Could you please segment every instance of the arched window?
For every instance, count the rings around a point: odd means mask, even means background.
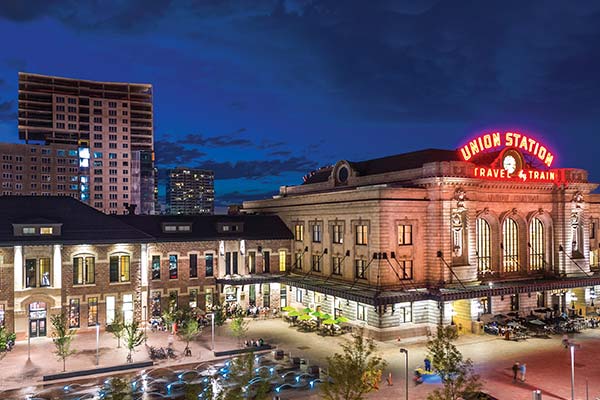
[[[519,246],[518,227],[517,222],[510,218],[506,218],[503,223],[503,272],[515,272],[519,271]]]
[[[491,233],[489,224],[484,218],[477,218],[476,223],[476,249],[478,272],[480,275],[491,271]]]
[[[530,270],[537,271],[543,270],[545,261],[545,232],[543,224],[538,218],[534,218],[530,223],[529,232],[529,266]]]

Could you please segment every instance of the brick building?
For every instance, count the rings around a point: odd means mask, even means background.
[[[252,283],[281,275],[278,269],[287,267],[291,233],[279,218],[267,216],[123,216],[117,217],[104,214],[70,197],[42,196],[0,196],[0,310],[0,323],[15,331],[19,337],[49,335],[49,315],[64,311],[69,316],[70,326],[78,331],[95,329],[96,323],[103,327],[110,322],[119,309],[127,321],[136,318],[144,320],[168,307],[187,304],[201,308],[223,301],[233,301],[248,304]],[[268,283],[268,292],[273,294],[273,303],[278,302],[280,294],[278,283]],[[265,268],[265,259],[278,268]]]
[[[282,278],[293,304],[318,308],[325,312],[350,318],[354,323],[363,324],[374,337],[386,338],[424,335],[439,323],[456,323],[462,331],[479,331],[481,316],[516,311],[528,313],[537,308],[574,309],[583,314],[593,310],[593,302],[600,284],[598,226],[600,215],[600,196],[591,193],[598,185],[587,181],[587,172],[579,169],[552,168],[553,156],[541,143],[518,133],[496,132],[478,137],[459,150],[427,150],[359,162],[340,160],[332,167],[324,168],[307,175],[302,185],[281,187],[279,195],[270,199],[244,202],[243,209],[247,213],[279,216],[294,234],[291,274]]]

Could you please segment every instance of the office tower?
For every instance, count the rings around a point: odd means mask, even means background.
[[[213,214],[214,210],[214,172],[206,170],[178,167],[169,171],[167,187],[167,204],[171,214]]]
[[[153,119],[152,86],[148,84],[137,84],[89,81],[25,73],[19,73],[19,116],[18,120],[19,138],[29,143],[55,144],[77,146],[79,155],[79,199],[102,211],[113,214],[125,212],[128,204],[136,204],[138,213],[149,214],[154,213],[154,202],[147,199],[154,199],[155,185],[153,146]]]

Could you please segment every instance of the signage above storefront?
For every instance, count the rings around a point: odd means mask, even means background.
[[[479,164],[474,168],[473,177],[494,180],[511,180],[541,182],[558,182],[561,175],[558,171],[548,169],[552,166],[554,159],[554,154],[550,152],[546,146],[535,139],[523,134],[515,132],[494,132],[480,135],[460,148],[460,155],[463,160]],[[474,161],[489,153],[494,154],[494,159],[486,161],[488,165],[482,165]],[[538,169],[531,164],[538,164]],[[529,155],[527,163],[525,154]]]

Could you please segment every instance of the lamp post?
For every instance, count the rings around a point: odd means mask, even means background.
[[[408,350],[404,348],[400,348],[400,353],[404,353],[405,355],[405,400],[409,400],[408,393],[408,384],[409,378],[408,380],[409,375],[408,370]]]
[[[31,317],[32,316],[28,315],[28,362],[31,361],[30,356],[31,335]]]
[[[99,364],[99,331],[100,325],[97,321],[96,326],[96,366],[100,365]]]
[[[574,353],[575,345],[571,344],[570,346],[571,362],[571,400],[575,400],[574,377]]]
[[[144,314],[144,343],[147,344],[147,327],[148,323],[147,312],[147,306],[145,305],[143,306]]]
[[[211,315],[211,351],[215,352],[214,351],[215,347],[214,342],[215,332],[215,317],[214,312],[206,315]]]

